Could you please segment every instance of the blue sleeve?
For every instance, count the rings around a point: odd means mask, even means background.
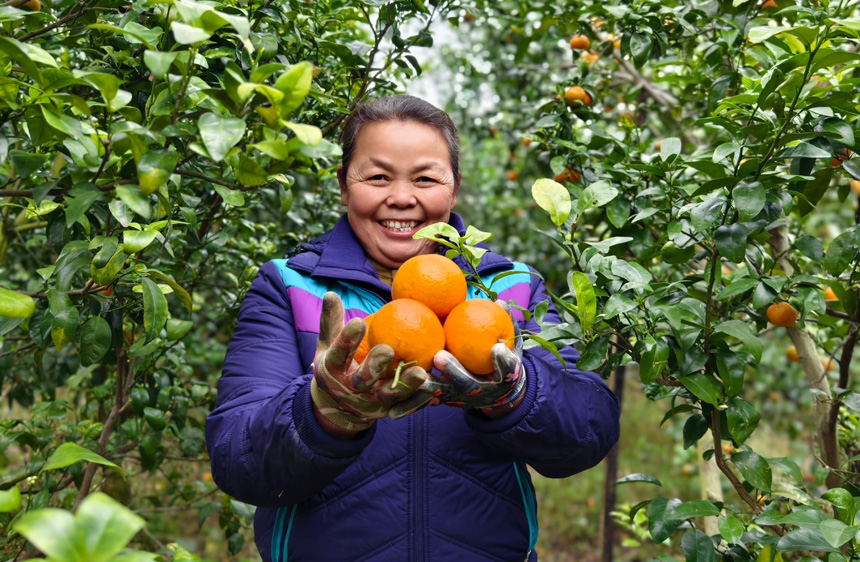
[[[335,438],[324,431],[314,416],[309,392],[312,375],[300,364],[297,334],[289,299],[282,278],[272,263],[263,266],[243,302],[234,334],[228,348],[218,388],[216,409],[207,417],[206,438],[214,480],[220,489],[236,499],[256,506],[277,507],[295,504],[309,498],[327,485],[353,462],[370,442],[375,431],[375,425],[350,440]]]
[[[527,376],[527,385],[525,397],[516,410],[501,418],[493,420],[476,411],[466,413],[467,424],[496,447],[516,460],[525,462],[542,475],[553,478],[564,478],[597,465],[608,453],[618,440],[620,431],[620,413],[616,397],[596,373],[578,371],[575,366],[580,354],[571,345],[558,350],[567,365],[567,371],[551,353],[540,348],[525,350],[523,361]],[[531,291],[529,309],[533,312],[539,302],[549,299],[541,279],[533,275],[530,285]],[[551,301],[544,323],[559,323],[560,319]],[[522,329],[539,333],[539,327],[532,318]]]

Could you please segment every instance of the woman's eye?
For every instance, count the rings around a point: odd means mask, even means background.
[[[372,176],[369,179],[369,181],[383,181],[385,180],[385,176],[380,174]]]
[[[424,176],[426,177],[420,177],[418,180],[419,183],[435,183],[435,180],[432,178],[428,177]]]

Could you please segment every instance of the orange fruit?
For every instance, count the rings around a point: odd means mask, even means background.
[[[214,482],[211,472],[205,472],[202,477],[202,481],[204,482],[208,482],[209,483]]]
[[[526,147],[531,146],[529,145],[533,142],[530,139],[524,138],[521,140],[521,144]]]
[[[826,373],[829,373],[833,371],[835,367],[835,363],[831,360],[826,360],[828,361],[822,361],[822,367]]]
[[[621,49],[621,40],[622,39],[618,38],[614,40],[613,45],[614,49],[619,50]]]
[[[593,102],[592,97],[584,89],[579,86],[573,86],[565,92],[564,97],[567,104],[578,104],[580,103],[587,106],[591,106]]]
[[[828,286],[825,290],[824,293],[824,297],[826,301],[835,301],[839,299],[832,288]]]
[[[422,254],[409,259],[399,268],[392,283],[392,299],[413,299],[425,305],[442,321],[453,308],[467,299],[467,285],[463,273],[453,261],[441,255],[435,254]]]
[[[798,313],[788,302],[781,302],[770,305],[766,312],[767,320],[773,325],[777,327],[789,327],[794,326],[798,318]]]
[[[494,302],[480,299],[473,299],[460,304],[451,311],[446,320],[444,326],[446,349],[470,372],[477,375],[486,375],[495,371],[491,358],[491,350],[496,343],[503,342],[513,350],[515,332],[510,316],[504,309]]]
[[[762,5],[762,9],[775,8],[779,7],[778,6],[774,0],[768,0]]]
[[[577,182],[581,180],[581,175],[577,172],[569,168],[565,168],[565,170],[554,178],[557,183],[572,182]]]
[[[795,346],[793,344],[787,348],[786,355],[789,361],[794,362],[800,362],[799,355]]]
[[[860,196],[860,180],[852,180],[850,183],[850,188],[852,192],[856,195]]]
[[[371,314],[364,318],[364,321],[368,328],[358,348],[353,357],[354,360],[358,363],[362,363],[365,359],[370,350],[369,339],[369,328],[374,314]]]
[[[400,363],[414,363],[428,371],[432,368],[434,355],[445,347],[445,334],[441,323],[436,315],[426,306],[414,299],[401,298],[389,302],[376,312],[368,331],[370,348],[383,344],[391,346],[394,351],[394,359],[391,365],[392,373]]]
[[[586,63],[590,65],[597,61],[601,57],[595,53],[587,52],[583,52],[581,56],[582,59],[586,61]]]
[[[587,37],[580,35],[575,35],[570,41],[570,45],[571,49],[576,50],[585,50],[589,49],[590,45],[590,41]]]
[[[512,181],[516,181],[518,178],[518,173],[513,170],[509,170],[506,175],[508,180]]]
[[[41,0],[29,0],[21,6],[24,9],[32,11],[37,12],[41,10]]]

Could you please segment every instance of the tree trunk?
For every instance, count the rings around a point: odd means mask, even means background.
[[[602,562],[612,562],[615,537],[615,525],[611,514],[615,510],[618,473],[619,443],[616,443],[607,456],[605,462],[604,497],[600,537],[601,535],[602,554],[601,558]],[[625,366],[621,366],[615,373],[612,390],[617,398],[620,410],[622,405],[623,393],[625,381]]]

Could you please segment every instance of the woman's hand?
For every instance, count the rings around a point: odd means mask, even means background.
[[[353,361],[353,357],[364,336],[366,325],[361,319],[354,319],[344,326],[344,307],[338,296],[330,291],[324,297],[320,325],[320,333],[313,367],[314,377],[311,388],[311,396],[318,419],[343,430],[334,432],[343,435],[367,429],[377,419],[388,417],[399,420],[431,402],[432,397],[416,391],[430,378],[422,368],[414,366],[402,371],[399,384],[391,389],[391,379],[380,379],[388,371],[394,356],[393,350],[388,345],[379,345],[370,350],[364,362],[359,365]]]
[[[512,319],[516,335],[515,346],[513,352],[503,343],[496,343],[491,350],[491,357],[495,372],[485,376],[471,374],[450,352],[440,350],[434,358],[434,365],[442,376],[432,376],[420,389],[432,395],[435,403],[444,404],[455,407],[480,409],[491,417],[500,417],[517,406],[525,392],[526,384],[526,375],[522,360],[522,340],[517,323]],[[502,306],[509,311],[507,304],[497,301]]]

